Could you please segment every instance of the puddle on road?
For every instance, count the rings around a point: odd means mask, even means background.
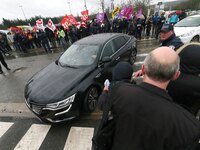
[[[12,71],[13,73],[17,73],[22,71],[28,68],[26,67],[21,67],[19,68],[18,68]]]

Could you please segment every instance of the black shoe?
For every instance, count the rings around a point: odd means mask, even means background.
[[[3,74],[3,72],[4,71],[0,70],[0,74]]]
[[[9,71],[12,69],[9,68],[5,68]]]

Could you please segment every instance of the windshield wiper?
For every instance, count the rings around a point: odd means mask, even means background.
[[[64,67],[75,68],[76,70],[77,67],[66,64],[61,65]]]

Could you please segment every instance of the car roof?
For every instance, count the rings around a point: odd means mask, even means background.
[[[91,35],[80,40],[75,43],[76,44],[85,44],[89,45],[87,44],[96,45],[101,45],[105,43],[114,37],[125,35],[126,34],[118,33],[101,33],[99,34]]]

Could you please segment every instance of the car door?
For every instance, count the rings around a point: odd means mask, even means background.
[[[99,73],[96,77],[96,80],[99,82],[104,83],[105,79],[109,79],[111,82],[112,76],[112,70],[115,65],[116,65],[119,60],[116,58],[114,58],[114,55],[116,51],[115,46],[113,41],[115,38],[107,42],[103,48],[100,58],[99,65],[98,64]],[[101,62],[101,61],[105,56],[106,58],[106,56],[111,58],[111,61],[104,63]]]
[[[115,46],[115,56],[113,57],[118,57],[116,58],[120,61],[128,61],[132,50],[132,46],[130,42],[128,41],[132,39],[128,36],[122,36],[124,35],[120,36],[114,39],[113,42]]]

